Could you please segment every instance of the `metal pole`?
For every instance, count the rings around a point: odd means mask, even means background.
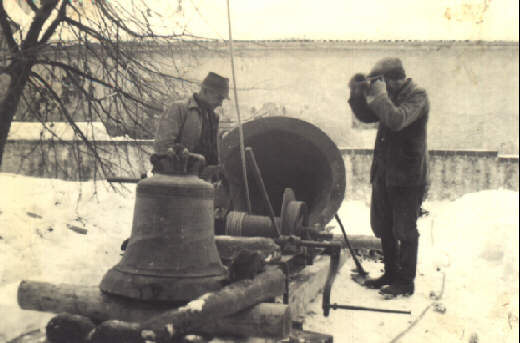
[[[251,147],[247,147],[246,149],[247,158],[249,158],[250,165],[259,187],[260,187],[262,196],[263,196],[266,207],[267,205],[269,216],[270,218],[277,237],[281,236],[280,235],[280,230],[275,220],[275,214],[268,194],[262,177],[261,172],[256,161],[253,149]]]
[[[345,242],[354,261],[358,272],[360,275],[365,276],[369,274],[363,269],[363,268],[361,264],[357,258],[347,237],[346,232],[338,214],[337,215],[336,213],[335,218],[338,223],[339,224],[342,231]]]
[[[240,144],[240,151],[242,166],[243,177],[245,194],[248,213],[251,213],[251,203],[250,198],[249,187],[247,178],[246,163],[245,155],[244,138],[243,130],[241,122],[240,112],[238,102],[238,98],[236,86],[236,79],[234,63],[233,47],[232,30],[231,21],[229,0],[227,0],[228,25],[229,29],[229,46],[231,61],[231,66],[233,82],[234,97],[238,123]]]
[[[335,310],[337,309],[354,310],[372,311],[377,312],[391,313],[400,314],[406,314],[410,315],[411,311],[407,310],[403,310],[383,309],[375,308],[359,306],[349,305],[331,304],[330,307]]]

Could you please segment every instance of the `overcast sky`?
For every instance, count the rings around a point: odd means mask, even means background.
[[[518,13],[519,9],[518,0],[347,0],[230,0],[234,39],[285,39],[289,38],[310,39],[352,39],[356,40],[403,39],[513,40],[518,42]],[[188,27],[196,34],[218,38],[227,38],[227,23],[226,0],[182,0],[182,6],[187,18]]]
[[[519,0],[230,0],[233,31],[233,38],[249,40],[278,39],[327,39],[360,40],[408,39],[417,40],[509,40],[518,41],[519,33]],[[227,0],[68,0],[77,3],[82,3],[87,9],[94,1],[106,1],[123,4],[123,9],[128,9],[133,4],[147,3],[157,14],[150,19],[153,23],[167,28],[170,33],[177,24],[182,26],[195,35],[211,38],[228,39]],[[19,19],[14,17],[25,15],[18,4],[27,0],[3,0],[8,12],[19,24],[24,21],[30,24],[30,18]],[[25,13],[32,16],[30,8],[25,5]]]

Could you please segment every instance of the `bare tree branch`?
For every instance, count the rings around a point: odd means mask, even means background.
[[[66,0],[41,0],[37,5],[30,3],[33,15],[29,28],[19,40],[12,37],[13,44],[4,60],[9,62],[8,67],[0,67],[0,73],[9,71],[16,80],[9,85],[10,98],[0,109],[0,116],[6,123],[11,121],[14,114],[29,119],[33,117],[41,122],[65,120],[79,139],[78,158],[75,162],[81,170],[83,153],[88,157],[88,167],[79,171],[84,175],[96,176],[97,168],[105,175],[115,167],[119,171],[128,168],[132,169],[128,152],[117,145],[96,144],[89,129],[85,129],[79,122],[102,122],[110,136],[128,135],[133,138],[152,138],[154,119],[170,99],[180,95],[196,81],[185,78],[187,66],[176,62],[171,56],[201,49],[196,42],[184,42],[190,35],[185,32],[179,35],[160,35],[153,31],[152,12],[144,0],[140,5],[99,1],[86,12],[77,3]],[[8,130],[0,131],[0,164]],[[8,16],[0,11],[0,25],[12,27]],[[53,130],[52,126],[44,124],[45,129]],[[198,63],[196,59],[189,63]],[[45,148],[51,147],[46,143]]]
[[[34,64],[45,64],[61,68],[66,71],[68,71],[81,76],[105,87],[113,90],[119,93],[128,99],[154,110],[161,110],[154,106],[140,100],[135,97],[131,94],[125,91],[120,87],[114,85],[97,78],[90,74],[87,74],[79,70],[64,63],[56,61],[51,61],[37,60]]]
[[[12,30],[11,29],[11,24],[9,23],[8,16],[6,12],[3,4],[3,0],[0,0],[0,23],[3,33],[3,35],[6,41],[10,51],[13,53],[15,53],[19,51],[19,49],[18,45],[14,39]]]
[[[32,11],[37,12],[39,9],[34,2],[34,0],[25,0],[25,1],[31,9]]]
[[[105,16],[118,27],[128,34],[135,38],[145,39],[146,38],[170,38],[177,37],[175,34],[171,35],[158,35],[153,32],[154,31],[148,30],[152,33],[146,34],[140,34],[135,31],[131,29],[126,25],[124,23],[122,19],[116,15],[112,15],[111,10],[107,7],[107,3],[103,1],[98,1],[100,2],[96,2],[97,7],[101,10],[102,14]],[[128,17],[131,18],[131,16]]]
[[[67,0],[62,0],[57,16],[50,25],[45,32],[40,41],[40,43],[44,43],[48,42],[48,41],[55,32],[58,26],[64,19],[66,15],[67,4],[70,2]]]
[[[35,14],[28,31],[26,36],[21,46],[23,51],[29,47],[33,47],[36,43],[45,22],[49,17],[58,4],[59,0],[41,0],[41,6]],[[62,1],[68,1],[64,0]]]
[[[51,85],[46,82],[39,74],[35,73],[31,73],[31,76],[37,79],[49,92],[55,100],[60,107],[67,121],[74,131],[82,141],[86,144],[87,148],[91,151],[97,161],[99,162],[102,169],[103,173],[107,172],[105,165],[102,159],[99,155],[95,147],[88,139],[83,132],[77,125],[65,106],[64,107],[59,96],[54,90]]]

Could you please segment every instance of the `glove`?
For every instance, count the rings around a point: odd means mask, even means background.
[[[221,165],[209,165],[204,168],[200,174],[200,178],[201,178],[209,182],[215,182],[221,179],[222,168]]]
[[[167,154],[159,154],[155,153],[151,155],[150,160],[153,166],[152,173],[173,174],[186,174],[187,157],[188,151],[182,144],[176,144],[172,147],[168,148]]]
[[[386,94],[387,92],[386,88],[386,84],[383,80],[379,79],[377,79],[370,84],[370,87],[367,94],[367,102],[371,102],[372,101],[378,96],[382,94]]]
[[[350,80],[348,85],[350,89],[350,96],[352,97],[356,97],[365,96],[368,91],[370,87],[370,84],[366,78],[365,74],[361,73],[356,73]]]

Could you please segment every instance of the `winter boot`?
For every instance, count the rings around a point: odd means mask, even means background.
[[[414,281],[409,281],[398,279],[391,284],[381,288],[379,293],[385,296],[394,297],[399,296],[397,295],[409,296],[414,293]]]
[[[377,278],[369,279],[364,282],[364,286],[368,288],[374,289],[378,289],[383,286],[392,284],[397,278],[397,273],[399,269],[398,262],[398,242],[394,238],[382,237],[381,242],[383,250],[384,260],[384,274]]]
[[[392,297],[400,295],[408,296],[414,294],[414,281],[416,274],[417,257],[418,247],[418,234],[414,234],[413,236],[405,240],[401,241],[400,250],[400,262],[401,268],[395,281],[390,285],[381,289],[379,293]]]
[[[385,271],[380,277],[366,280],[363,285],[368,288],[373,289],[378,289],[386,285],[389,285],[393,283],[396,278],[396,277],[394,272],[389,272]]]
[[[409,236],[406,240],[402,240],[400,246],[400,276],[403,280],[408,281],[413,281],[416,276],[417,259],[418,249],[418,234],[415,229],[415,232]]]

